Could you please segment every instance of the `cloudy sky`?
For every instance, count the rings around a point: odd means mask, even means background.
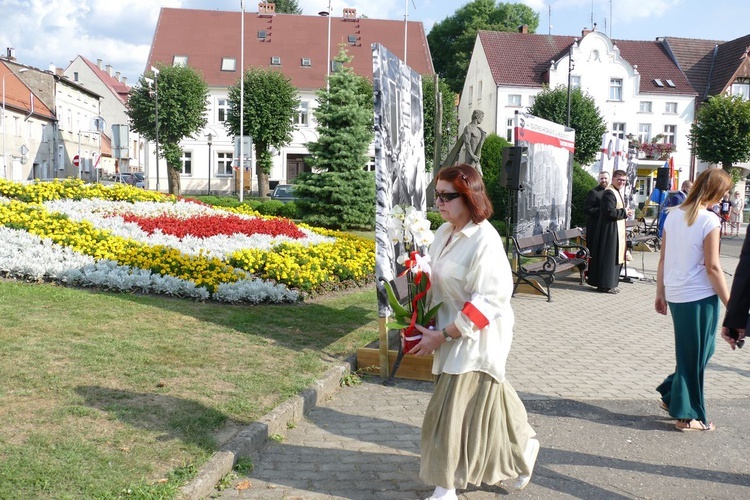
[[[8,47],[13,47],[19,62],[47,70],[50,64],[64,68],[79,54],[93,61],[101,59],[134,83],[144,70],[159,13],[161,7],[240,11],[241,0],[0,0],[0,50],[4,56]],[[617,39],[651,40],[663,36],[729,40],[750,34],[750,3],[746,0],[580,0],[522,0],[540,15],[540,23],[537,33],[577,36],[584,27],[590,27],[592,18],[600,30]],[[341,16],[342,7],[355,7],[358,13],[374,18],[403,20],[408,5],[408,19],[422,21],[428,31],[436,23],[452,15],[466,0],[297,0],[305,15],[313,15],[322,10],[327,10],[329,1],[335,16]],[[257,1],[245,0],[245,12],[257,12]]]

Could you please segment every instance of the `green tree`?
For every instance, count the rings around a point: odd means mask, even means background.
[[[602,135],[607,131],[607,126],[593,98],[589,95],[582,92],[580,88],[573,88],[571,92],[570,103],[570,114],[571,118],[570,125],[575,131],[575,147],[574,160],[582,165],[587,165],[594,162],[601,146]],[[568,90],[566,86],[561,85],[553,89],[546,87],[536,96],[534,103],[528,110],[530,114],[565,126],[567,119]]]
[[[445,80],[453,91],[460,94],[463,89],[464,81],[475,43],[478,30],[503,31],[516,31],[520,25],[527,25],[530,33],[536,32],[539,22],[539,16],[528,6],[518,3],[497,3],[493,0],[473,0],[460,8],[451,16],[435,24],[427,36],[436,72]]]
[[[128,102],[127,112],[130,122],[131,129],[150,141],[156,141],[156,108],[158,96],[158,123],[159,155],[167,161],[168,188],[169,194],[180,195],[180,173],[182,169],[182,151],[179,145],[180,141],[195,134],[206,125],[205,111],[208,94],[208,87],[202,76],[194,69],[187,66],[159,66],[158,78],[153,89],[147,79],[154,81],[154,72],[148,72],[141,77],[137,85],[132,89]]]
[[[744,162],[750,160],[750,101],[745,101],[739,96],[715,95],[701,105],[698,111],[695,122],[691,127],[689,140],[695,154],[700,160],[715,164],[721,163],[723,168],[731,174],[733,164]]]
[[[442,103],[442,134],[440,164],[446,158],[454,144],[458,126],[458,115],[456,105],[456,93],[452,92],[447,83],[442,79],[438,79],[438,87]],[[435,87],[433,76],[429,75],[422,75],[425,155],[427,172],[438,166],[433,166],[434,161],[435,119],[436,112]]]
[[[297,0],[277,0],[268,3],[273,3],[276,5],[275,10],[276,13],[297,14],[297,15],[302,14],[302,10],[299,6]]]
[[[486,138],[481,151],[481,162],[483,173],[483,179],[488,196],[492,202],[494,214],[492,219],[499,220],[505,220],[507,207],[507,201],[508,193],[505,187],[500,186],[500,180],[503,168],[502,162],[503,148],[513,146],[508,141],[494,133],[490,133]]]
[[[255,152],[259,195],[264,197],[269,190],[268,176],[272,166],[272,158],[270,147],[279,149],[291,142],[295,118],[300,100],[296,89],[289,78],[279,71],[265,68],[252,68],[244,74],[244,135],[251,136]],[[228,94],[229,108],[225,125],[228,131],[236,137],[240,135],[240,81],[230,88]]]
[[[330,75],[329,88],[318,91],[318,106],[314,111],[319,139],[307,145],[311,155],[308,160],[313,169],[313,173],[304,173],[299,176],[295,189],[302,218],[305,222],[325,227],[336,227],[341,229],[374,227],[375,203],[375,182],[373,173],[364,170],[369,161],[368,148],[373,139],[373,104],[372,91],[366,94],[369,87],[347,64],[352,60],[343,47],[334,59],[338,64],[338,69]]]

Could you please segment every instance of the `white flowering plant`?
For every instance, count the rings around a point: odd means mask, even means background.
[[[401,252],[397,257],[397,263],[405,269],[395,281],[383,283],[395,320],[386,324],[388,328],[402,330],[402,338],[418,340],[422,336],[417,334],[415,325],[429,326],[441,304],[427,310],[427,293],[431,287],[430,276],[429,257],[426,253],[426,247],[434,241],[434,234],[430,228],[430,222],[423,213],[412,206],[403,206],[397,205],[390,213],[388,228],[388,236],[392,244],[396,245]],[[393,287],[396,281],[405,279],[407,287],[406,292],[408,299],[404,306],[399,299],[403,294]],[[406,344],[403,351],[408,352]]]

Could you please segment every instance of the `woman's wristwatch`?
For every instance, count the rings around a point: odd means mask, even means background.
[[[442,333],[446,341],[449,342],[453,340],[453,337],[449,335],[446,328],[442,328]]]

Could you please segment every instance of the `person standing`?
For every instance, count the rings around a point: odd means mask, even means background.
[[[744,200],[742,198],[739,191],[735,191],[734,196],[731,202],[730,221],[730,233],[735,233],[738,237],[740,231],[743,219]]]
[[[657,235],[661,237],[664,222],[669,208],[677,206],[684,202],[693,184],[691,180],[685,180],[681,186],[681,190],[676,192],[669,194],[662,207],[659,214],[659,219],[657,227]]]
[[[612,176],[612,183],[603,191],[599,219],[597,225],[594,256],[589,267],[588,278],[589,285],[597,287],[597,291],[615,294],[620,292],[618,286],[621,265],[625,262],[626,239],[625,228],[625,219],[633,216],[633,210],[625,207],[622,191],[627,181],[627,173],[622,170],[615,170]]]
[[[463,135],[465,152],[465,163],[473,167],[479,172],[480,176],[483,175],[482,168],[480,163],[482,147],[485,141],[487,135],[485,131],[479,126],[483,120],[484,116],[484,112],[478,109],[473,111],[472,116],[472,120],[464,129]]]
[[[681,431],[712,431],[715,427],[707,418],[704,399],[704,374],[706,366],[714,351],[719,312],[719,301],[726,305],[729,298],[729,292],[720,262],[720,222],[707,208],[719,200],[732,183],[730,175],[721,168],[712,168],[699,175],[685,202],[670,211],[665,222],[657,274],[656,313],[667,315],[667,308],[671,313],[674,327],[676,362],[675,370],[656,389],[661,395],[661,407],[677,420],[675,428]]]
[[[590,251],[591,258],[594,259],[592,245],[596,240],[596,229],[600,213],[601,200],[604,191],[609,185],[609,173],[605,171],[601,171],[598,177],[598,185],[589,191],[584,202],[584,208],[586,228],[586,244]]]
[[[730,221],[731,203],[729,198],[729,194],[727,191],[724,195],[719,204],[719,213],[721,220],[721,229],[723,236],[728,236],[727,231],[727,227]]]
[[[748,231],[742,248],[739,260],[734,276],[729,300],[726,309],[725,318],[722,327],[721,335],[724,340],[729,343],[733,350],[737,347],[737,340],[744,339],[747,333],[747,327],[750,323],[750,231]],[[730,335],[730,329],[736,330],[737,334],[737,339]]]
[[[434,353],[432,372],[436,378],[434,391],[426,410],[422,427],[420,477],[427,483],[436,486],[430,500],[455,500],[457,489],[465,489],[468,485],[495,484],[503,480],[515,478],[512,489],[522,489],[529,483],[539,449],[539,442],[527,420],[525,407],[506,377],[506,362],[512,343],[514,316],[510,301],[513,288],[512,274],[501,237],[487,220],[493,211],[480,174],[468,164],[440,169],[436,179],[435,201],[445,222],[437,231],[430,249],[431,282],[430,297],[431,307],[442,302],[438,311],[435,330],[416,325],[424,337],[409,353],[420,356]]]

